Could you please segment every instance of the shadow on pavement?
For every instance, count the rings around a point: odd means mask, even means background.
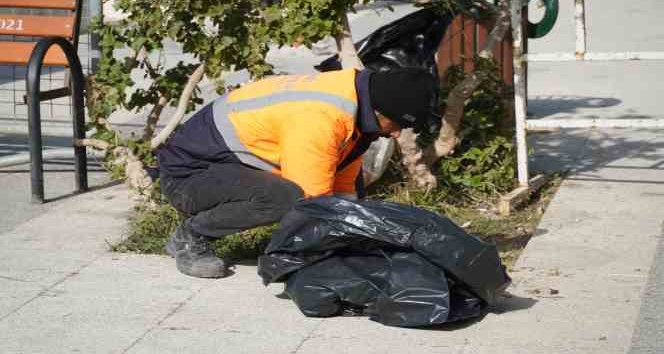
[[[442,331],[447,332],[461,330],[476,324],[481,321],[490,313],[499,315],[510,312],[524,310],[533,306],[539,301],[535,299],[519,297],[508,293],[507,296],[502,296],[497,300],[495,305],[483,312],[481,316],[477,317],[429,327],[411,328],[415,330],[430,331]]]
[[[533,298],[521,297],[506,293],[506,295],[499,297],[494,306],[489,309],[489,312],[496,314],[503,314],[509,312],[524,310],[529,308],[535,305],[539,301]]]
[[[664,179],[658,179],[636,178],[645,175],[638,172],[664,170],[664,139],[661,139],[664,128],[641,128],[637,129],[563,129],[556,133],[544,135],[538,134],[529,136],[529,147],[533,150],[529,159],[531,171],[567,171],[573,173],[566,179],[573,180],[586,180],[611,182],[664,184]],[[601,169],[633,171],[632,178],[601,178],[594,174]],[[629,158],[629,162],[620,162]]]
[[[47,199],[46,198],[45,203],[48,203],[55,202],[73,197],[79,195],[85,194],[91,192],[100,190],[115,186],[122,183],[121,181],[113,181],[105,183],[104,183],[100,185],[90,187],[86,192],[80,193],[76,192],[72,192],[68,194],[61,195],[53,198]]]
[[[573,114],[578,117],[577,113],[582,109],[594,108],[597,109],[616,106],[622,103],[620,99],[605,97],[564,96],[532,96],[528,98],[529,114],[532,109],[533,116],[528,119],[542,119],[557,114]],[[600,118],[598,116],[593,118]]]

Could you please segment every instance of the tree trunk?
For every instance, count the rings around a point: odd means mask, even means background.
[[[455,146],[459,143],[461,139],[457,137],[463,116],[466,102],[472,94],[486,77],[486,73],[477,71],[466,75],[465,79],[452,90],[448,97],[446,110],[443,119],[443,126],[438,138],[434,144],[435,154],[438,158],[451,154]],[[487,41],[482,49],[477,55],[482,58],[488,59],[493,57],[493,48],[502,41],[510,25],[510,10],[508,1],[504,0],[500,4],[495,24],[487,39]]]
[[[336,40],[339,57],[343,68],[355,68],[359,70],[364,69],[364,66],[359,58],[351,35],[351,31],[348,19],[347,14],[342,15],[342,25],[343,27],[342,32],[337,35],[335,39]]]
[[[146,196],[152,188],[153,184],[152,180],[145,170],[143,162],[138,156],[134,155],[130,149],[126,148],[121,148],[125,150],[119,153],[126,153],[126,161],[125,170],[127,178],[126,182],[133,190],[137,192],[139,196]]]
[[[428,160],[424,155],[426,151],[420,148],[416,141],[417,136],[411,128],[408,129],[403,129],[399,138],[397,139],[400,152],[402,156],[402,164],[406,167],[411,184],[418,188],[428,191],[437,186],[437,182],[436,178],[432,173],[429,164],[419,162]]]
[[[486,78],[486,74],[482,72],[477,71],[472,73],[466,74],[464,80],[460,83],[448,94],[447,105],[443,119],[443,125],[438,137],[432,146],[427,149],[434,148],[434,161],[427,161],[431,163],[435,162],[438,158],[452,154],[456,145],[460,142],[462,137],[456,136],[460,128],[466,102],[482,81]]]

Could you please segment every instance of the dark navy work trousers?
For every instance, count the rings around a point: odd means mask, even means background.
[[[212,164],[208,169],[184,178],[172,178],[162,173],[160,177],[162,192],[176,209],[188,217],[185,223],[195,232],[204,236],[220,238],[226,235],[277,222],[294,204],[299,199],[303,197],[303,191],[296,184],[269,172],[259,170],[237,163],[228,163],[224,164]]]

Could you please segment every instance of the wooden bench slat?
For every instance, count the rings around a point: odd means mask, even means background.
[[[0,64],[13,65],[26,65],[32,53],[32,51],[36,44],[36,42],[0,42]],[[48,50],[44,61],[44,65],[49,66],[67,66],[67,60],[64,53],[59,46],[55,45]]]
[[[58,36],[72,39],[75,19],[74,16],[49,16],[27,15],[11,15],[0,14],[0,35],[30,36],[35,36],[39,37],[50,36]]]
[[[0,0],[0,7],[32,8],[57,9],[76,10],[76,0]]]

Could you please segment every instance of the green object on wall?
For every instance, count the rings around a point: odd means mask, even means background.
[[[542,0],[544,4],[546,10],[543,18],[537,23],[533,23],[528,20],[528,25],[527,30],[528,38],[540,38],[544,36],[550,32],[553,28],[556,22],[558,17],[559,7],[559,0]]]

